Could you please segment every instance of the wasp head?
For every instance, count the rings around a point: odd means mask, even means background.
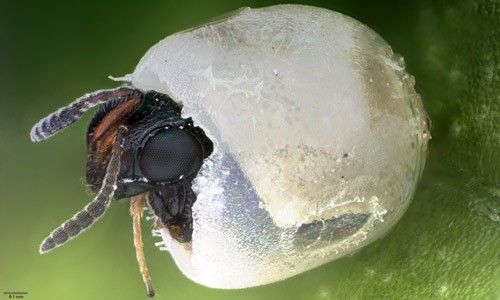
[[[91,189],[97,193],[96,198],[80,212],[58,228],[42,243],[41,251],[46,252],[76,236],[103,215],[112,199],[119,199],[144,194],[150,206],[158,218],[178,241],[187,242],[191,241],[192,225],[191,206],[197,198],[191,188],[192,181],[196,176],[204,160],[213,152],[213,145],[201,128],[194,126],[192,118],[181,118],[182,107],[166,95],[153,91],[144,91],[132,88],[124,87],[116,89],[100,91],[86,95],[65,107],[43,119],[32,128],[31,137],[33,141],[42,141],[75,122],[91,107],[99,105],[99,109],[90,123],[87,132],[87,155],[86,180]]]

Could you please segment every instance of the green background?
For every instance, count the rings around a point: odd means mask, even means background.
[[[394,49],[405,57],[409,71],[416,77],[416,89],[421,94],[432,123],[432,137],[427,166],[408,212],[390,233],[357,253],[282,282],[250,289],[228,291],[205,288],[186,279],[175,266],[167,253],[158,251],[151,236],[145,236],[146,253],[159,299],[234,299],[451,298],[491,299],[500,297],[500,110],[499,106],[500,6],[499,1],[435,1],[425,0],[403,1],[359,1],[339,0],[310,2],[354,17],[377,31]],[[25,299],[146,299],[135,260],[127,201],[116,202],[105,217],[88,232],[66,246],[43,256],[38,254],[38,243],[55,227],[85,205],[92,197],[83,184],[85,157],[85,131],[90,115],[75,126],[47,142],[32,145],[28,137],[29,128],[43,116],[86,92],[117,85],[106,78],[109,74],[119,76],[130,72],[148,48],[166,36],[242,6],[266,6],[276,1],[183,1],[126,2],[106,3],[102,1],[62,2],[1,1],[0,10],[0,292],[12,290],[29,292]]]

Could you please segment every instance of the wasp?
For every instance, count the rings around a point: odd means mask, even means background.
[[[65,244],[89,228],[107,212],[113,200],[130,198],[130,210],[132,217],[135,250],[141,274],[149,296],[154,296],[154,290],[144,256],[142,238],[140,229],[142,213],[145,207],[151,209],[157,217],[158,226],[166,227],[173,238],[180,242],[190,242],[193,229],[191,208],[196,199],[196,195],[192,189],[192,183],[204,161],[213,152],[213,144],[200,127],[195,126],[191,118],[181,118],[182,107],[166,95],[155,91],[146,91],[126,86],[113,89],[99,91],[87,94],[39,121],[32,129],[30,134],[32,142],[39,142],[45,140],[74,123],[92,108],[98,106],[98,110],[88,126],[87,137],[87,150],[86,181],[92,191],[96,193],[94,199],[85,207],[49,234],[40,245],[40,253],[45,253]]]

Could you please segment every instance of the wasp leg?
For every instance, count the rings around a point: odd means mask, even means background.
[[[34,142],[39,142],[49,138],[61,130],[69,126],[78,120],[87,111],[93,107],[106,102],[123,99],[130,99],[143,96],[142,91],[132,88],[124,87],[114,89],[97,91],[93,93],[87,94],[77,99],[73,102],[42,119],[32,127],[30,134],[31,140]]]
[[[121,141],[121,137],[126,127],[121,127],[118,132],[118,136],[114,143],[111,157],[108,164],[105,177],[98,193],[93,200],[84,208],[52,232],[41,244],[39,250],[42,254],[46,253],[57,247],[61,246],[70,240],[76,237],[87,229],[103,216],[108,209],[117,187],[116,183],[120,170],[122,149]]]
[[[133,228],[134,244],[136,255],[137,260],[139,265],[139,269],[149,297],[153,297],[155,293],[149,273],[144,254],[142,237],[141,230],[141,219],[142,215],[146,202],[145,194],[140,194],[131,198],[130,211],[132,218]]]

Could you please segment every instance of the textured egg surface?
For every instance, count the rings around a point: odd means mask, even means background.
[[[264,284],[284,279],[353,252],[387,232],[402,215],[408,206],[425,162],[427,143],[429,136],[426,115],[420,98],[414,89],[414,80],[405,70],[404,62],[377,33],[353,18],[326,9],[296,5],[280,5],[256,9],[242,9],[224,19],[169,36],[151,48],[140,61],[134,72],[122,78],[138,88],[162,92],[183,105],[183,117],[192,117],[196,126],[200,126],[214,143],[215,151],[205,162],[193,185],[198,198],[193,207],[194,225],[193,238],[191,244],[181,244],[171,239],[167,230],[162,230],[163,239],[182,272],[191,279],[207,286],[221,288],[241,288]]]

